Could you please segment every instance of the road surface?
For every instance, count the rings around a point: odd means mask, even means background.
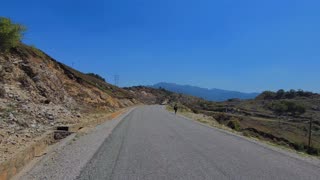
[[[221,180],[226,179],[266,179],[270,180],[283,179],[296,179],[303,180],[320,178],[320,167],[303,160],[295,158],[269,148],[247,140],[200,124],[180,117],[168,112],[162,106],[147,106],[136,109],[132,112],[119,124],[111,135],[103,144],[90,162],[85,167],[78,178],[82,180],[93,179],[132,180],[158,180],[175,179],[188,180],[217,179]]]

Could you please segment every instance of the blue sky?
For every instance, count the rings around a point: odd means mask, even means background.
[[[24,42],[40,48],[59,61],[85,72],[95,72],[105,77],[109,82],[113,82],[113,75],[120,74],[120,86],[127,86],[143,84],[152,84],[165,81],[211,88],[218,88],[248,92],[256,92],[265,90],[290,89],[302,89],[320,92],[320,1],[314,0],[270,0],[266,1],[250,0],[125,0],[79,0],[75,1],[65,0],[46,1],[34,0],[27,1],[15,0],[1,2],[0,16],[8,17],[29,27]]]

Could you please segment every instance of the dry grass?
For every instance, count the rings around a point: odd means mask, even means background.
[[[307,136],[308,128],[307,130],[306,124],[296,123],[284,123],[276,119],[269,119],[257,117],[250,117],[233,115],[229,115],[231,117],[227,117],[228,114],[224,114],[227,118],[225,121],[217,121],[212,114],[208,115],[200,114],[196,114],[190,111],[180,111],[179,113],[184,116],[210,126],[218,128],[247,137],[258,139],[264,142],[268,142],[276,146],[280,146],[284,148],[297,149],[295,150],[305,151],[308,139]],[[241,128],[240,132],[233,130],[225,125],[236,119],[239,121]],[[313,147],[318,149],[320,146],[319,139],[320,139],[319,135],[314,135],[312,143]],[[270,137],[247,130],[247,129],[253,128],[261,132],[269,134],[277,138],[271,140]],[[167,106],[168,111],[173,111],[172,107]]]

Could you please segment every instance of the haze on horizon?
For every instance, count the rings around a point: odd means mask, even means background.
[[[28,29],[24,42],[38,47],[56,59],[83,72],[93,72],[103,76],[112,83],[114,74],[120,75],[120,86],[145,85],[151,85],[160,82],[171,82],[184,85],[185,84],[208,88],[215,88],[248,92],[260,92],[265,90],[292,89],[302,89],[320,93],[319,77],[320,59],[320,2],[315,0],[300,1],[284,0],[280,2],[275,0],[266,1],[246,0],[242,1],[232,0],[214,2],[210,0],[165,0],[161,1],[149,0],[116,0],[102,1],[104,0],[68,2],[60,0],[46,2],[38,0],[30,1],[11,0],[2,3],[0,8],[1,16],[8,17],[14,21],[26,25]]]

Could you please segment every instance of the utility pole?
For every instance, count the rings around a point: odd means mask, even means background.
[[[114,85],[117,86],[119,85],[120,77],[120,76],[116,74],[115,76],[114,74]]]
[[[312,117],[314,116],[311,116],[309,124],[309,132],[308,147],[309,152],[311,150],[312,140]]]

